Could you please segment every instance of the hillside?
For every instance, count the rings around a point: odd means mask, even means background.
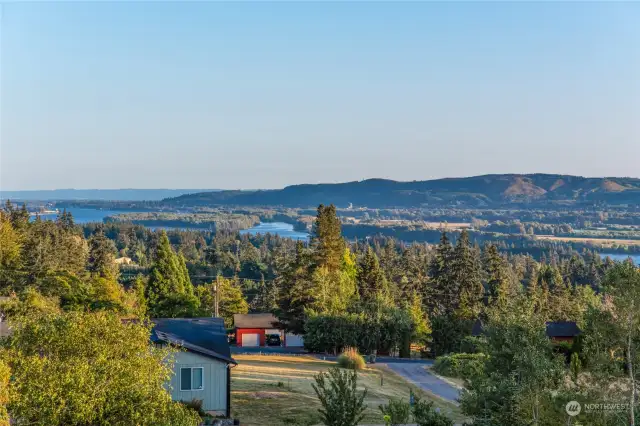
[[[538,204],[561,203],[588,203],[601,202],[609,204],[640,204],[640,178],[589,178],[565,175],[533,174],[523,175],[503,174],[460,178],[450,178],[422,181],[402,182],[380,179],[374,179],[336,184],[305,184],[289,186],[278,190],[203,192],[164,199],[164,203],[176,206],[229,205],[257,206],[262,205],[297,207],[315,206],[321,203],[333,203],[341,208],[353,203],[353,207],[379,207],[462,206],[496,206],[520,203]]]

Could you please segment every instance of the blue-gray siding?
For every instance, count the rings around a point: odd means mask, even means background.
[[[203,401],[203,409],[206,411],[218,411],[224,413],[227,407],[227,364],[223,362],[191,352],[185,352],[183,351],[176,354],[174,373],[170,382],[172,398],[177,401],[190,401],[193,399],[199,399]],[[186,367],[203,367],[203,383],[204,389],[196,391],[180,391],[180,369]]]

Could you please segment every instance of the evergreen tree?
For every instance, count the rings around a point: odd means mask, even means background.
[[[387,285],[383,270],[380,267],[378,259],[370,245],[364,256],[359,263],[356,280],[359,294],[361,299],[366,303],[373,301],[378,297],[386,297]]]
[[[23,204],[20,209],[14,207],[10,200],[7,200],[5,204],[5,211],[8,215],[14,229],[19,232],[26,230],[29,222],[30,215],[26,208],[26,204]]]
[[[440,242],[436,248],[434,257],[431,262],[429,269],[429,273],[432,283],[431,294],[427,295],[426,305],[429,306],[434,313],[441,315],[452,313],[457,307],[456,300],[460,291],[458,285],[453,279],[452,272],[453,249],[447,235],[446,231],[442,231]]]
[[[73,230],[75,226],[72,214],[65,209],[62,213],[57,216],[56,222],[60,227],[66,231],[68,231]]]
[[[459,237],[452,256],[451,278],[459,290],[459,298],[454,304],[458,316],[463,319],[475,319],[479,314],[483,297],[484,290],[481,281],[479,259],[476,251],[472,249],[469,243],[467,230],[463,230]]]
[[[112,240],[106,238],[103,227],[101,225],[89,240],[89,249],[88,266],[87,268],[92,275],[111,280],[116,280],[118,272],[118,267],[116,263],[114,254],[116,249]]]
[[[489,303],[498,303],[503,305],[507,303],[508,298],[514,295],[514,290],[511,285],[511,281],[508,276],[506,270],[506,266],[495,245],[489,244],[485,247],[484,258],[484,267],[487,278],[487,289],[489,297]]]
[[[277,310],[278,294],[277,284],[275,280],[265,281],[264,277],[263,275],[257,289],[257,294],[251,304],[251,311],[260,313],[273,312]]]
[[[396,249],[395,239],[389,238],[386,242],[381,251],[379,260],[382,269],[385,273],[386,278],[389,283],[399,281],[399,276],[403,275],[400,266],[400,258]]]
[[[24,243],[22,247],[22,258],[24,262],[24,267],[28,272],[28,280],[32,283],[37,283],[47,274],[53,271],[78,276],[82,275],[86,268],[88,249],[86,240],[74,232],[63,230],[53,222],[37,218],[25,229],[26,233]]]
[[[180,275],[182,278],[184,289],[184,293],[190,296],[194,295],[194,290],[186,264],[186,260],[182,253],[179,253],[177,257]]]
[[[297,241],[295,257],[284,269],[279,278],[279,290],[278,308],[276,314],[279,321],[279,326],[289,332],[299,334],[303,334],[306,317],[305,309],[312,309],[315,305],[318,298],[317,291],[310,278],[311,260],[311,254],[301,241]]]
[[[410,297],[410,301],[407,306],[412,322],[412,341],[421,344],[426,344],[430,338],[431,332],[431,326],[428,315],[424,311],[422,307],[422,299],[418,293],[414,292]]]
[[[338,271],[341,265],[345,246],[345,242],[341,234],[341,223],[336,214],[336,209],[334,205],[325,206],[321,204],[317,210],[317,217],[313,225],[311,241],[311,246],[314,252],[314,259],[317,267],[326,267],[330,273]]]
[[[543,311],[549,320],[554,321],[562,321],[570,319],[570,313],[573,309],[570,290],[559,271],[556,267],[545,265],[540,269],[539,276],[539,280],[541,288],[541,304],[547,308]]]
[[[193,288],[182,256],[178,256],[172,251],[166,232],[162,231],[159,237],[153,265],[150,273],[148,285],[146,286],[145,293],[148,303],[149,312],[152,317],[164,317],[193,316],[199,304],[198,299],[193,296]]]

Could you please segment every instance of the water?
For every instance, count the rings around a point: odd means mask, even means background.
[[[306,240],[309,238],[309,234],[305,232],[298,232],[293,229],[293,225],[281,222],[271,222],[269,223],[261,223],[249,229],[240,231],[240,234],[248,234],[252,235],[269,233],[273,235],[277,235],[284,238],[291,238],[297,240]]]
[[[129,211],[108,210],[81,208],[67,208],[66,211],[71,213],[75,223],[82,224],[92,222],[102,222],[105,217],[121,213],[131,212]],[[40,215],[42,219],[49,220],[55,220],[59,214],[53,213],[50,214],[44,214]],[[31,220],[35,220],[35,216],[31,216]],[[62,213],[63,209],[60,209],[60,213]]]
[[[291,238],[297,240],[308,240],[309,233],[293,231],[293,225],[281,222],[272,222],[270,223],[261,223],[249,229],[240,231],[241,235],[247,233],[251,235],[270,233],[285,238]],[[65,209],[72,214],[75,223],[82,224],[92,222],[102,222],[105,217],[122,213],[132,212],[130,211],[108,210],[80,208],[70,208]],[[148,228],[153,229],[163,229],[167,230],[176,229],[184,229],[207,230],[203,228],[175,227],[157,226]],[[55,220],[59,214],[53,213],[49,214],[45,214],[39,215],[46,220]],[[36,218],[32,215],[31,220]]]
[[[629,257],[631,257],[633,261],[636,265],[640,265],[640,255],[636,254],[628,255],[629,254],[609,253],[600,253],[601,258],[610,257],[612,260],[617,261],[623,261],[625,260]]]

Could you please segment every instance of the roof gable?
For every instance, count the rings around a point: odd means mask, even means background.
[[[153,324],[151,340],[156,342],[161,341],[180,346],[192,351],[217,359],[230,363],[236,363],[231,356],[226,332],[222,318],[206,318],[168,318],[152,319]]]
[[[556,322],[546,322],[546,332],[548,337],[574,337],[580,334],[580,330],[576,323],[572,321],[560,321]]]

